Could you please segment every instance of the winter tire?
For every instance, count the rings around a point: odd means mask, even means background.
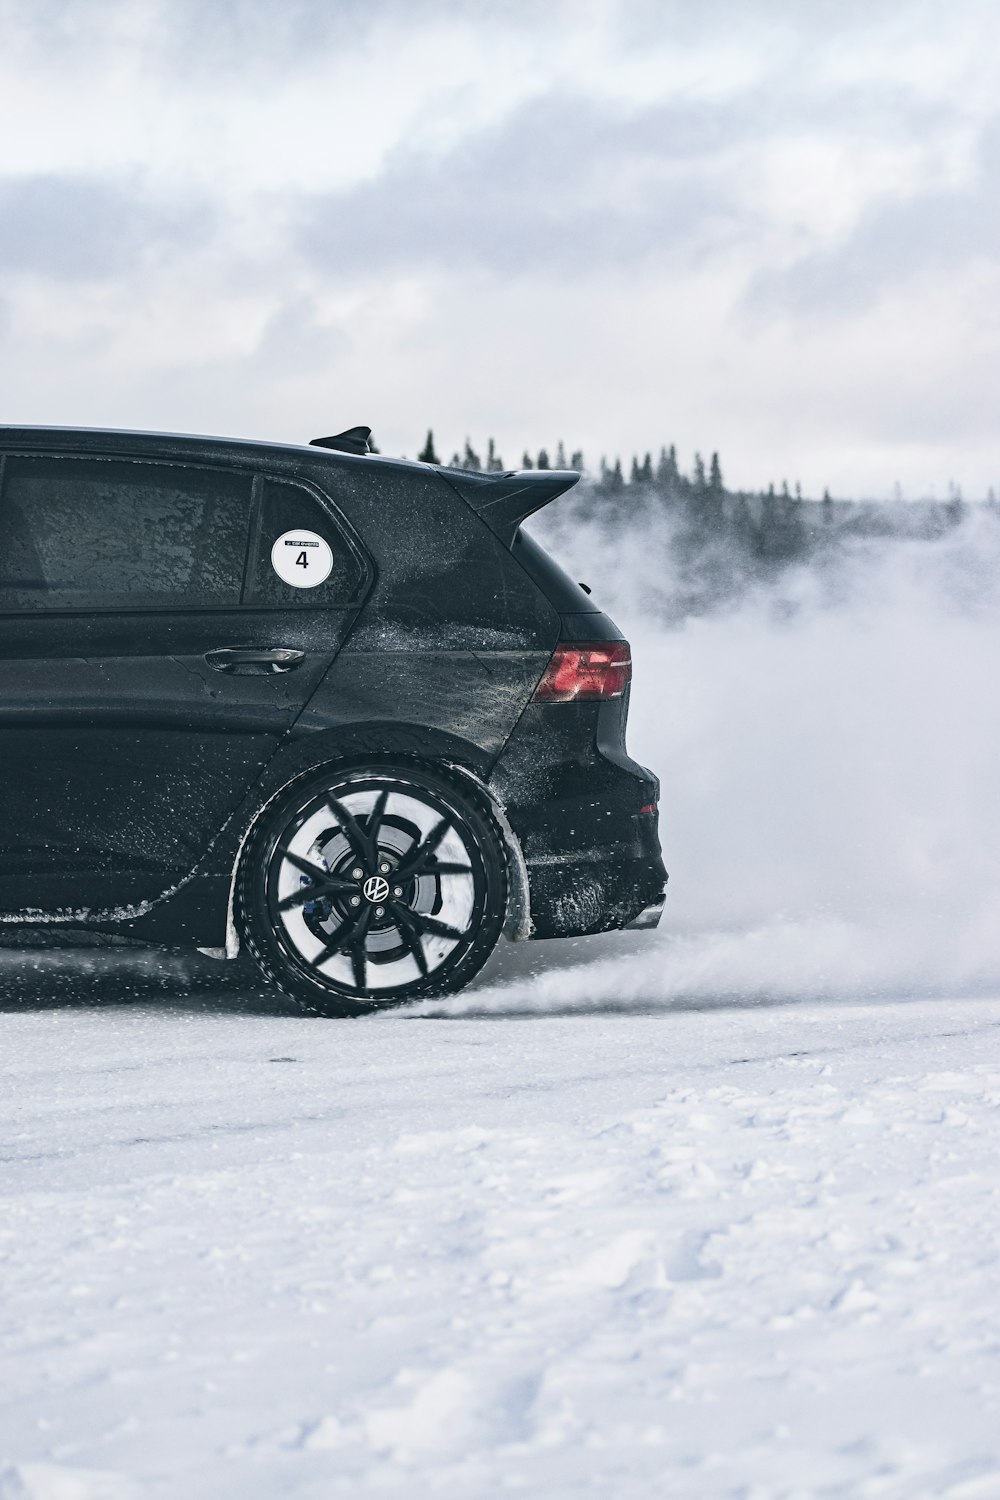
[[[493,818],[461,776],[443,769],[375,763],[353,768],[328,767],[291,785],[266,809],[243,855],[238,882],[238,916],[244,940],[263,972],[303,1009],[321,1015],[353,1015],[463,988],[481,968],[496,946],[506,918],[508,890],[505,848]]]

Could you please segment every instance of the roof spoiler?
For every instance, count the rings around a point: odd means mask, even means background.
[[[541,469],[498,474],[464,473],[438,471],[481,517],[506,546],[512,546],[521,522],[573,487],[581,476],[575,471]]]
[[[335,435],[313,439],[309,445],[344,452],[363,455],[370,452],[370,441],[372,429],[367,426],[357,426]]]

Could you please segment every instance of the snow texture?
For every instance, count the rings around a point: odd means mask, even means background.
[[[0,1307],[0,1497],[8,1500],[112,1500],[131,1495],[218,1500],[367,1494],[740,1497],[991,1497],[1000,1493],[1000,1193],[1000,1017],[985,1000],[747,1006],[694,1002],[665,1011],[553,1016],[502,1013],[493,989],[463,1017],[424,1022],[400,1016],[337,1026],[199,1001],[8,1012],[3,1120],[3,1298]]]

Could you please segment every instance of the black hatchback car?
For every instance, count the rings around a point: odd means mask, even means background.
[[[0,427],[0,922],[89,929],[234,957],[244,943],[267,976],[308,1011],[343,1015],[459,988],[481,968],[501,935],[547,939],[657,923],[666,881],[657,838],[657,780],[625,754],[624,735],[631,670],[629,647],[614,624],[524,531],[520,522],[576,483],[574,472],[471,473],[370,455],[365,427],[302,446],[109,431]]]

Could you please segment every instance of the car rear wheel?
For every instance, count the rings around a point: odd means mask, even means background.
[[[508,895],[506,851],[492,816],[458,774],[424,768],[375,764],[351,769],[328,768],[292,785],[267,808],[244,852],[237,888],[237,911],[244,941],[265,974],[305,1010],[324,1015],[353,1015],[459,989],[477,973],[494,949],[505,922]]]

